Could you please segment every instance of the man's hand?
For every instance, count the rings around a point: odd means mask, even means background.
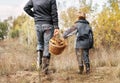
[[[54,36],[58,35],[59,33],[59,29],[55,29],[54,32]]]

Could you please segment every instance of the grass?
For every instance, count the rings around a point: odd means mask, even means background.
[[[78,66],[76,56],[73,52],[72,54],[63,53],[62,55],[54,56],[53,54],[53,60],[52,65],[53,65],[56,70],[57,68],[57,72],[58,71],[64,70],[62,71],[67,70],[74,70],[78,68]]]
[[[115,67],[119,65],[120,61],[119,58],[120,60],[120,55],[119,57],[120,52],[118,50],[114,51],[110,50],[111,51],[107,51],[106,49],[102,49],[98,51],[94,51],[96,52],[92,55],[91,56],[95,57],[91,59],[92,65],[96,67],[105,67],[103,66],[111,67]]]
[[[91,68],[93,72],[95,68],[102,68],[100,67],[106,68],[105,72],[106,74],[107,70],[107,68],[111,70],[108,70],[109,71],[111,71],[106,75],[109,75],[110,73],[111,78],[113,74],[113,78],[117,80],[116,81],[115,83],[119,83],[120,81],[120,55],[119,57],[120,51],[118,50],[109,50],[109,51],[105,49],[100,49],[102,50],[90,50],[93,52],[90,52],[90,56]],[[55,69],[57,69],[57,71],[76,71],[76,73],[78,69],[78,65],[75,53],[68,50],[65,50],[65,52],[59,56],[55,56],[53,60],[51,61],[55,62],[53,64]]]
[[[20,45],[16,42],[11,41],[11,43],[7,45],[1,42],[0,41],[1,45],[1,47],[5,50],[1,52],[0,59],[0,75],[4,75],[6,74],[13,73],[19,70],[34,70],[35,68],[33,64],[35,63],[35,59],[34,55],[31,51],[29,52],[28,53],[29,50]]]
[[[112,75],[113,73],[114,78],[116,81],[120,81],[120,65],[119,65],[114,69]]]
[[[0,48],[2,48],[2,50],[0,50],[0,77],[4,76],[4,75],[6,76],[10,74],[14,74],[18,71],[36,71],[36,53],[31,48],[27,48],[23,46],[17,42],[13,41],[0,42]],[[109,71],[111,71],[106,75],[110,76],[111,79],[109,80],[114,80],[114,83],[119,83],[120,81],[120,55],[119,57],[120,52],[119,50],[113,51],[115,50],[109,50],[109,51],[105,49],[97,50],[93,49],[95,50],[91,50],[90,54],[91,68],[94,73],[94,69],[96,68],[100,69],[99,72],[103,71],[99,68],[105,68],[105,73],[110,69]],[[69,47],[67,47],[61,55],[56,56],[52,55],[51,60],[51,62],[50,67],[56,69],[56,75],[58,74],[58,76],[61,76],[62,80],[65,76],[66,78],[67,79],[63,79],[65,80],[63,81],[68,80],[68,73],[67,73],[68,71],[70,76],[71,70],[74,73],[78,71],[78,63],[76,58],[75,51],[73,48]],[[27,79],[21,78],[17,80],[21,83],[29,83],[29,80]],[[76,74],[72,74],[74,75],[70,78],[74,80],[74,81],[76,80],[76,83],[77,83],[78,80],[82,80],[81,79],[74,79],[79,77]],[[58,80],[53,80],[53,82],[56,81]],[[86,79],[84,75],[82,78],[84,77]],[[12,82],[14,83],[13,80]],[[97,73],[96,74],[97,76]],[[77,76],[74,76],[75,75]],[[56,76],[55,77],[57,78]]]

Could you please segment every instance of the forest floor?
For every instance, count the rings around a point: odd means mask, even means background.
[[[31,49],[29,49],[22,45],[16,42],[14,41],[16,40],[10,40],[8,41],[4,41],[0,42],[0,83],[120,83],[120,73],[118,78],[117,78],[115,73],[114,72],[117,68],[117,66],[113,67],[105,67],[107,66],[102,67],[98,67],[92,66],[91,69],[91,73],[88,75],[85,74],[85,70],[82,76],[78,74],[78,70],[76,67],[75,69],[63,68],[64,69],[57,67],[53,67],[55,66],[50,65],[51,71],[54,70],[54,72],[52,72],[47,76],[42,76],[40,72],[36,70],[35,66],[36,62],[36,55],[37,53]],[[52,63],[54,63],[54,60],[52,60]],[[58,60],[59,60],[59,58],[55,58]],[[57,68],[59,69],[56,69]],[[118,74],[117,75],[118,77]]]

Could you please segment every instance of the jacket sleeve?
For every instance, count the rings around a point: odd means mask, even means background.
[[[32,17],[34,17],[34,13],[31,9],[33,8],[33,4],[32,0],[29,0],[27,4],[25,5],[24,10],[26,13]]]
[[[51,0],[51,11],[52,19],[54,27],[55,28],[59,29],[58,24],[58,16],[57,9],[56,0]]]
[[[94,41],[93,34],[92,30],[91,29],[89,33],[89,37],[90,47],[88,48],[93,48]]]
[[[67,30],[63,33],[63,38],[65,38],[65,39],[70,36],[76,33],[77,31],[77,27],[75,26],[73,26]]]

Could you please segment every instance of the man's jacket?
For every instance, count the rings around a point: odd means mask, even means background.
[[[25,5],[24,10],[26,13],[32,17],[34,17],[35,20],[35,24],[53,24],[54,26],[54,27],[58,28],[58,15],[57,11],[56,0],[29,0],[27,4]]]

